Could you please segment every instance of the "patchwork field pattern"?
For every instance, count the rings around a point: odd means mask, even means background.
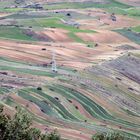
[[[12,115],[15,111],[15,107],[18,106],[25,108],[33,118],[33,126],[39,128],[44,132],[48,132],[57,129],[61,135],[63,139],[78,140],[90,140],[92,135],[98,132],[119,131],[133,140],[140,140],[140,9],[139,1],[101,0],[66,1],[62,0],[53,0],[49,1],[41,0],[20,0],[16,1],[12,0],[1,0],[0,3],[0,103],[5,104],[5,112]],[[53,57],[54,53],[58,71],[53,73],[52,69]]]

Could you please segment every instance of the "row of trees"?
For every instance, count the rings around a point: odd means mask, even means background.
[[[32,119],[27,112],[22,109],[18,107],[16,107],[17,113],[12,117],[3,113],[3,107],[4,106],[0,105],[0,140],[61,140],[61,138],[57,131],[54,131],[50,133],[46,134],[42,134],[40,130],[36,128],[33,128],[31,127],[32,123]],[[98,133],[92,137],[92,140],[129,140],[122,135],[118,133]]]

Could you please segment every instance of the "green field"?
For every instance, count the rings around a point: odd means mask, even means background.
[[[84,33],[96,33],[95,31],[91,30],[85,30],[79,29],[71,25],[67,25],[62,23],[59,18],[39,18],[34,19],[29,19],[20,21],[19,25],[20,24],[21,24],[26,27],[31,26],[33,27],[33,30],[37,30],[35,29],[40,28],[39,30],[44,30],[42,29],[46,27],[49,28],[58,28],[67,30],[69,32],[68,35],[71,38],[75,41],[81,43],[85,43],[85,44],[87,43],[82,40],[82,39],[75,35],[77,34],[74,34],[79,32]],[[1,38],[14,39],[21,40],[32,41],[36,41],[38,40],[34,38],[25,34],[24,35],[24,30],[26,30],[18,27],[16,27],[10,26],[12,27],[6,26],[0,26],[0,36]]]
[[[21,20],[21,23],[25,26],[33,26],[38,27],[36,26],[44,28],[45,27],[60,28],[67,30],[71,32],[76,32],[91,33],[95,33],[95,31],[91,30],[86,30],[78,29],[75,27],[71,25],[67,25],[61,22],[61,18],[56,17],[52,18],[41,18],[37,19],[37,18],[31,20],[29,19],[25,20]]]
[[[28,36],[23,33],[23,29],[19,28],[20,27],[16,27],[10,26],[12,27],[6,26],[0,26],[0,38],[15,39],[20,40],[35,41],[35,39],[32,39],[34,38]]]
[[[138,27],[133,27],[132,30],[133,31],[137,33],[140,33],[140,26],[136,26]]]
[[[83,3],[77,2],[76,4],[72,2],[70,3],[65,2],[61,3],[52,4],[48,5],[50,4],[43,6],[46,7],[44,8],[49,10],[58,9],[80,9],[91,8],[95,7],[93,8],[103,8],[116,7],[125,8],[132,7],[121,3],[114,0],[107,0],[110,2],[106,4],[97,4],[96,2],[96,5],[93,1],[93,3],[91,2],[87,2]]]

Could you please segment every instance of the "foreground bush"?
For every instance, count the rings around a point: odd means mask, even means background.
[[[17,112],[12,118],[9,116],[4,114],[3,111],[3,107],[4,106],[0,105],[0,140],[60,140],[60,135],[55,131],[45,135],[46,134],[41,134],[41,132],[40,130],[35,128],[31,128],[32,120],[28,113],[24,111],[24,110],[20,108],[16,108]]]
[[[95,134],[92,138],[92,140],[129,140],[129,138],[127,138],[121,134],[119,133],[99,133]]]

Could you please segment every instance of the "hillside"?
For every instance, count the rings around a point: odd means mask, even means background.
[[[4,106],[4,111],[8,114],[13,115],[16,111],[14,106],[20,106],[26,110],[33,118],[33,126],[40,129],[43,133],[50,132],[55,129],[60,133],[63,139],[76,140],[91,140],[91,136],[98,132],[114,132],[118,131],[133,140],[140,139],[140,49],[140,5],[139,0],[79,0],[71,0],[67,1],[63,0],[0,0],[0,101]]]

